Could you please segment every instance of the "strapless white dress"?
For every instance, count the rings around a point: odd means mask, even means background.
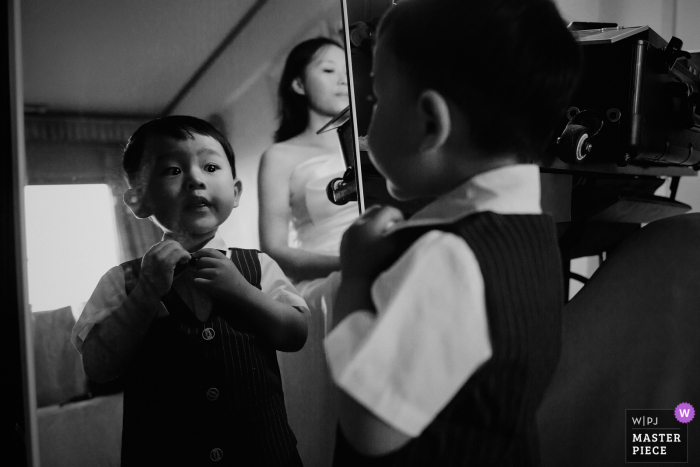
[[[326,188],[331,179],[343,176],[345,166],[341,156],[336,154],[313,157],[297,166],[290,177],[290,201],[291,213],[289,245],[294,247],[320,254],[338,256],[342,235],[347,228],[359,215],[357,203],[351,202],[341,206],[332,203],[327,199]],[[321,310],[328,322],[335,290],[339,281],[339,273],[333,273],[329,277],[299,282],[295,285],[310,307]]]
[[[298,440],[298,450],[305,467],[326,467],[331,465],[337,422],[337,405],[335,401],[335,387],[332,383],[326,362],[323,344],[331,318],[333,302],[340,282],[340,272],[334,272],[327,277],[295,283],[295,287],[306,301],[311,313],[306,344],[301,351],[293,353],[278,353],[289,423]],[[359,215],[357,201],[341,206],[336,205],[327,200],[326,187],[333,178],[342,177],[345,167],[341,155],[334,154],[314,157],[297,166],[290,177],[290,201],[291,213],[289,245],[298,248],[315,253],[338,256],[343,232]]]
[[[344,231],[358,216],[358,207],[356,202],[351,202],[342,206],[335,205],[328,200],[326,192],[327,185],[332,179],[342,177],[346,168],[341,158],[335,154],[311,158],[296,167],[290,177],[290,204],[292,215],[290,234],[290,241],[291,245],[311,252],[330,255],[338,255],[341,238]]]

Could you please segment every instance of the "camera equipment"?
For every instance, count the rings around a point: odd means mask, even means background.
[[[559,159],[570,164],[584,164],[590,161],[604,162],[611,161],[622,167],[633,162],[642,165],[690,166],[697,169],[700,162],[700,64],[689,53],[682,50],[682,41],[674,37],[667,43],[647,26],[626,28],[606,23],[596,26],[588,22],[583,30],[578,22],[569,26],[583,50],[585,65],[580,87],[567,112],[568,121],[557,143]]]
[[[573,23],[568,27],[581,46],[584,65],[579,87],[573,98],[549,151],[549,159],[541,164],[543,187],[543,209],[554,213],[558,220],[561,247],[565,258],[595,255],[612,249],[622,238],[642,224],[688,211],[691,207],[675,200],[680,176],[695,176],[700,162],[700,68],[698,58],[682,50],[682,42],[674,37],[668,43],[647,26],[625,28],[612,23]],[[562,187],[570,193],[568,210],[557,198],[556,192],[562,193]],[[664,197],[654,194],[671,177],[669,196]]]

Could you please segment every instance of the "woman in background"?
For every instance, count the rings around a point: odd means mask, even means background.
[[[339,43],[327,38],[315,38],[300,43],[288,55],[278,89],[280,123],[275,135],[275,142],[262,156],[259,173],[259,227],[261,248],[275,260],[292,280],[311,310],[308,340],[303,350],[294,354],[279,353],[279,357],[289,421],[298,439],[298,449],[306,466],[328,466],[331,462],[337,417],[332,398],[332,387],[325,362],[323,343],[339,278],[339,247],[343,232],[359,215],[357,203],[353,202],[340,206],[331,203],[326,196],[326,187],[333,178],[341,177],[346,169],[336,132],[316,133],[349,104],[345,53]]]

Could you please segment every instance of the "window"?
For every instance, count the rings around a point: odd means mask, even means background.
[[[49,310],[71,305],[82,310],[81,304],[87,301],[102,275],[110,268],[119,263],[118,244],[113,197],[108,185],[30,185],[25,187],[25,212],[28,270],[28,292],[31,311]]]

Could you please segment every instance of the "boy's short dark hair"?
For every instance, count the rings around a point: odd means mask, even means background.
[[[236,177],[234,152],[229,142],[219,131],[206,121],[190,116],[174,115],[155,119],[145,123],[136,130],[129,139],[123,151],[122,167],[130,186],[136,181],[138,173],[141,167],[142,158],[145,144],[148,139],[155,136],[167,137],[181,141],[189,138],[193,138],[193,134],[197,134],[212,137],[220,143],[230,164],[233,176]]]
[[[425,89],[434,89],[455,103],[468,116],[472,141],[481,149],[490,154],[514,152],[525,162],[535,161],[550,139],[556,123],[564,114],[577,82],[581,61],[579,47],[566,27],[555,5],[549,0],[406,0],[389,9],[379,25],[378,34],[399,61],[402,71],[420,92]]]

